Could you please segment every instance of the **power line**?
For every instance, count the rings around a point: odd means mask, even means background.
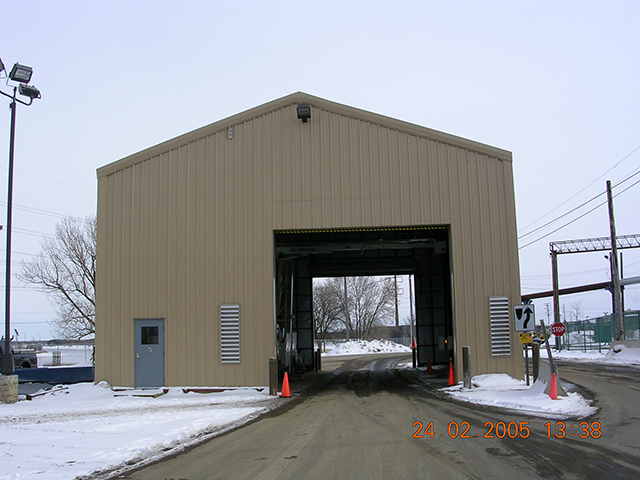
[[[548,233],[518,248],[519,250],[531,245],[551,235],[573,223],[591,213],[601,207],[607,204],[606,200],[605,202],[599,204],[595,207],[581,215],[563,225]],[[614,195],[614,198],[629,190],[631,188],[640,183],[640,179],[630,186]],[[628,180],[633,176],[640,173],[640,171],[618,183],[617,186]],[[587,202],[587,203],[591,202],[593,199]]]
[[[29,325],[46,324],[50,324],[50,321],[44,321],[26,322],[22,322],[18,321],[18,322],[12,320],[11,323],[11,325]]]
[[[601,175],[579,191],[568,199],[539,218],[523,228],[525,230],[558,209],[570,201],[588,188],[602,178],[609,172],[621,164],[625,160],[638,150],[640,149],[640,145],[628,154]],[[554,220],[549,223],[552,223],[556,220]],[[524,236],[529,234],[525,234]]]
[[[577,210],[585,206],[599,197],[606,192],[602,192],[589,200],[560,216],[531,231],[522,235],[518,237],[518,241],[519,240],[530,235],[554,223]],[[605,202],[599,206],[606,204]]]
[[[612,186],[615,188],[619,186],[632,178],[637,175],[640,174],[640,168],[639,166],[636,172],[629,175],[625,178],[619,182]]]
[[[596,270],[585,271],[581,272],[565,273],[559,274],[559,278],[566,278],[579,276],[592,275],[605,272],[605,274],[608,268],[604,267]],[[530,280],[543,279],[550,278],[550,273],[545,275],[540,275],[522,276],[519,278],[526,280]]]
[[[71,183],[61,181],[46,177],[36,175],[17,170],[14,170],[14,173],[18,173],[25,176],[29,176],[35,178],[52,182],[68,186],[93,192],[96,192],[96,189]],[[3,170],[9,170],[5,167],[2,167]]]
[[[13,203],[13,208],[19,210],[25,211],[31,213],[60,218],[67,218],[72,216],[49,211],[27,206],[17,204]],[[6,201],[0,201],[0,206],[6,206]]]
[[[535,229],[518,237],[518,241],[519,240],[545,228],[545,227],[550,225],[585,206],[607,192],[602,192],[578,206],[554,219]],[[632,178],[640,173],[640,168],[638,171],[629,175],[618,183],[614,185],[614,188],[619,186],[628,181]],[[618,192],[616,196],[622,193],[627,190],[623,190],[622,192]]]
[[[14,253],[31,256],[37,256],[38,254],[29,253],[25,252],[18,251],[11,249],[12,254]],[[0,249],[0,252],[6,252],[6,250],[4,249]],[[12,264],[13,266],[13,263]]]
[[[11,290],[30,291],[35,291],[34,288],[35,287],[23,286],[15,286],[11,285]],[[4,285],[0,285],[0,288],[4,289],[5,287]]]
[[[31,230],[13,227],[13,232],[27,235],[45,237],[49,237],[53,238],[54,236],[53,234]]]
[[[640,180],[637,181],[623,190],[614,195],[614,198],[623,193],[624,193],[636,185],[640,183]],[[616,187],[620,185],[625,181],[629,179],[626,179],[613,186]],[[636,174],[640,174],[640,171],[636,173]]]
[[[519,250],[538,242],[539,241],[566,227],[571,224],[591,213],[606,204],[607,202],[605,201],[583,214],[550,232],[518,248]]]

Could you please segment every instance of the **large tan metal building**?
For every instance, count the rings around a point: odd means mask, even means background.
[[[522,351],[510,325],[510,311],[520,298],[512,155],[507,151],[298,92],[206,126],[98,169],[98,237],[96,329],[96,380],[124,386],[243,386],[268,384],[268,359],[278,353],[281,365],[288,365],[294,352],[307,369],[314,367],[314,329],[311,298],[313,277],[411,274],[415,277],[416,332],[419,363],[461,363],[462,346],[471,346],[472,374],[503,372],[523,377]]]

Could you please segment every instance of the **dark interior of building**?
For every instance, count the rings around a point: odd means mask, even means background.
[[[294,372],[314,370],[315,366],[315,331],[312,300],[314,277],[414,275],[415,288],[416,341],[418,365],[423,366],[429,361],[435,364],[447,364],[452,357],[454,339],[453,334],[452,294],[449,246],[449,229],[445,226],[405,227],[274,231],[275,259],[275,281],[278,360],[280,369]]]

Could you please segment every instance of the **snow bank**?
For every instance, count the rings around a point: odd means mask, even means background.
[[[640,364],[640,341],[636,340],[631,340],[629,341],[617,341],[612,343],[609,350],[606,354],[604,360],[610,363],[612,362],[632,365],[636,364]]]
[[[572,351],[564,350],[558,352],[552,349],[552,355],[554,359],[572,362],[623,365],[633,366],[640,365],[640,341],[634,340],[626,340],[628,341],[613,342],[608,350],[602,352],[594,351],[583,352],[571,350]],[[540,348],[541,358],[547,358],[547,353],[546,348]]]
[[[489,374],[472,377],[472,389],[466,389],[460,384],[442,389],[445,393],[454,398],[462,401],[508,409],[535,416],[550,418],[562,418],[573,417],[584,418],[593,414],[598,410],[577,393],[568,393],[568,397],[560,397],[556,400],[552,400],[544,391],[546,385],[542,383],[535,383],[529,388],[524,381],[515,379],[505,374]]]
[[[334,344],[334,343],[326,340],[325,347],[328,351],[323,355],[353,355],[379,353],[390,353],[411,352],[411,348],[392,341],[387,340],[362,341],[351,341]]]

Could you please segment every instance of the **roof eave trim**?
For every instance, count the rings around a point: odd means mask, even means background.
[[[513,154],[509,151],[411,123],[331,101],[301,92],[296,92],[199,128],[138,152],[97,169],[98,178],[107,176],[141,162],[205,137],[224,130],[231,125],[236,125],[279,109],[293,104],[305,102],[311,104],[311,106],[401,131],[435,140],[447,144],[463,148],[503,160],[511,162]]]

